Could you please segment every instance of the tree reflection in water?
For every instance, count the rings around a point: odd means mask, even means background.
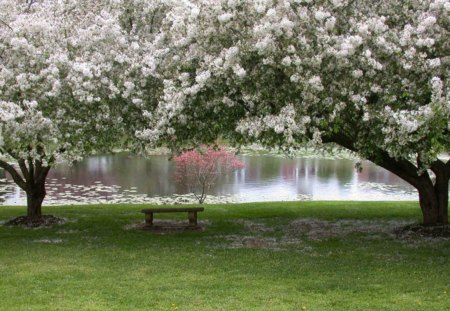
[[[240,201],[261,201],[294,200],[305,196],[315,200],[368,200],[413,199],[417,198],[411,186],[387,171],[368,162],[363,162],[363,170],[359,174],[355,169],[355,161],[346,159],[296,158],[291,159],[278,156],[258,155],[256,156],[239,156],[245,164],[245,169],[234,173],[220,181],[209,192],[213,195],[226,195],[230,194],[238,196]],[[96,156],[70,166],[60,166],[51,171],[49,178],[48,194],[55,199],[66,196],[82,196],[88,188],[93,191],[93,198],[97,195],[107,200],[110,194],[133,193],[149,196],[168,196],[186,193],[187,188],[174,182],[173,174],[175,167],[167,155],[155,155],[147,158],[121,153],[120,154]],[[19,201],[24,194],[3,181],[0,185],[0,204],[13,204]],[[0,179],[4,178],[4,172],[0,170]]]

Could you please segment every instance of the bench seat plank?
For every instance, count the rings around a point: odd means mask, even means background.
[[[197,228],[197,212],[201,212],[204,211],[204,207],[185,207],[183,208],[150,208],[141,210],[141,212],[145,214],[145,221],[148,226],[153,226],[153,218],[154,220],[153,214],[156,213],[165,213],[184,212],[188,212],[189,227]]]
[[[162,213],[181,212],[197,212],[204,211],[204,208],[200,207],[194,207],[190,208],[189,207],[185,208],[150,208],[141,210],[142,213]]]

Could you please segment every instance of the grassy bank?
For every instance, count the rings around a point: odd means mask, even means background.
[[[308,202],[286,203],[277,202],[208,206],[199,216],[206,231],[166,234],[162,235],[136,229],[134,225],[143,221],[143,215],[138,212],[143,206],[131,205],[45,207],[45,213],[64,217],[68,220],[66,224],[45,229],[15,228],[0,226],[0,310],[447,310],[450,302],[450,242],[446,240],[429,241],[423,238],[398,237],[391,233],[394,228],[422,219],[417,203],[405,202]],[[25,213],[25,207],[0,207],[0,222]],[[186,215],[164,215],[157,214],[156,218],[184,219]]]

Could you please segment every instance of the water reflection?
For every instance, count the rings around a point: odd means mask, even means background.
[[[391,199],[417,199],[413,188],[405,182],[387,171],[368,162],[363,162],[363,171],[359,174],[354,168],[356,162],[351,160],[309,159],[300,158],[296,159],[289,159],[265,157],[248,157],[243,159],[246,164],[246,170],[238,174],[245,175],[233,183],[234,187],[232,193],[238,192],[256,198],[261,197],[265,200],[293,200],[300,195],[308,196],[315,200],[337,199],[342,200],[370,200],[385,199],[385,193],[390,194]]]
[[[368,162],[363,162],[363,169],[360,174],[354,169],[355,161],[343,159],[299,158],[291,159],[268,155],[264,156],[240,156],[246,168],[222,179],[209,193],[217,196],[230,195],[240,202],[311,199],[316,200],[391,200],[402,199],[417,200],[417,194],[409,184],[387,171]],[[173,178],[174,164],[166,155],[157,155],[146,158],[122,154],[99,156],[89,158],[72,166],[60,166],[52,170],[49,176],[47,204],[70,203],[80,202],[84,203],[103,202],[144,202],[145,198],[187,193],[185,185],[176,184]],[[24,193],[12,184],[10,177],[0,170],[0,204],[24,204]]]

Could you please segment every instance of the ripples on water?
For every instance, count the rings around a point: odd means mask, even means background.
[[[207,203],[228,202],[283,201],[308,200],[417,200],[417,194],[413,187],[389,172],[369,162],[363,162],[363,169],[360,174],[354,168],[356,161],[346,159],[300,158],[291,159],[272,155],[248,155],[239,157],[246,164],[244,169],[224,178],[210,191],[211,195],[207,199]],[[188,194],[186,186],[177,184],[173,179],[174,165],[166,155],[155,155],[148,158],[121,154],[91,157],[72,166],[59,166],[49,173],[45,205],[111,203],[147,203],[162,204],[195,202],[193,195]],[[26,203],[25,194],[0,169],[0,205],[22,205]]]

